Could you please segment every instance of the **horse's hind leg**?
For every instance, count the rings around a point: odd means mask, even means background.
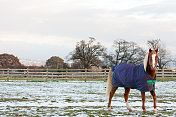
[[[125,88],[125,91],[124,96],[127,108],[131,113],[132,111],[132,110],[130,106],[129,105],[128,101],[128,97],[130,90],[130,88]]]
[[[111,101],[114,94],[118,87],[113,87],[112,85],[112,88],[110,92],[109,100],[108,105],[108,110],[111,111]]]

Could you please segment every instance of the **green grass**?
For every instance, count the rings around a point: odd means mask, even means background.
[[[165,77],[164,82],[172,81],[175,81],[176,83],[176,78],[166,78]],[[158,78],[157,81],[158,82],[163,82],[163,80]]]
[[[85,80],[85,78],[70,78],[66,79],[60,78],[55,79],[57,78],[51,79],[53,78],[48,78],[48,81],[55,82],[66,81],[64,82],[74,81],[104,81],[104,80],[104,78],[100,79],[102,78],[99,79],[93,78],[88,78]],[[44,77],[43,79],[41,78],[31,79],[29,78],[28,82],[46,82],[46,80]],[[26,78],[15,78],[11,79],[10,77],[9,82],[20,80],[18,81],[23,80],[27,81]],[[175,81],[176,83],[176,78],[166,78],[165,77],[164,82],[172,81]],[[157,82],[162,82],[163,80],[161,78],[157,78]],[[5,78],[0,78],[0,81],[7,81],[7,79]],[[106,83],[108,81],[106,80],[105,80]]]
[[[73,78],[65,79],[61,78],[53,79],[49,78],[48,81],[55,82],[66,81],[64,82],[75,81],[85,81],[84,77],[83,79],[81,78],[75,79],[77,78],[71,79]],[[43,78],[34,79],[30,79],[29,77],[28,82],[46,82],[46,79],[45,78],[41,79]],[[13,77],[13,79],[9,79],[9,82],[18,81],[24,80],[27,81],[25,78],[18,78],[20,79],[16,78],[14,79]],[[90,79],[91,78],[85,80],[87,81],[85,82],[90,81],[104,81],[104,79],[92,79],[94,78]],[[8,80],[5,78],[0,78],[0,80],[1,82],[6,81]]]

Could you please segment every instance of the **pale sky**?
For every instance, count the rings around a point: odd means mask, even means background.
[[[142,46],[147,50],[147,40],[156,39],[160,38],[167,48],[172,55],[176,56],[176,1],[174,0],[0,0],[0,54],[5,53],[13,54],[21,59],[27,58],[36,59],[46,60],[52,56],[59,56],[64,59],[75,47],[76,43],[82,40],[89,40],[88,36],[89,37],[93,37],[108,49],[112,48],[113,41],[117,39],[124,39],[128,41],[133,41]]]

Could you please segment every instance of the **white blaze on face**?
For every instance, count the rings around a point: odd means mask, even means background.
[[[152,67],[155,68],[155,60],[156,54],[153,54],[152,57]]]

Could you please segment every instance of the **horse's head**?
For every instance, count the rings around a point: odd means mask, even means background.
[[[149,49],[148,60],[148,68],[149,66],[151,70],[155,70],[156,68],[158,57],[158,49],[154,50]]]

